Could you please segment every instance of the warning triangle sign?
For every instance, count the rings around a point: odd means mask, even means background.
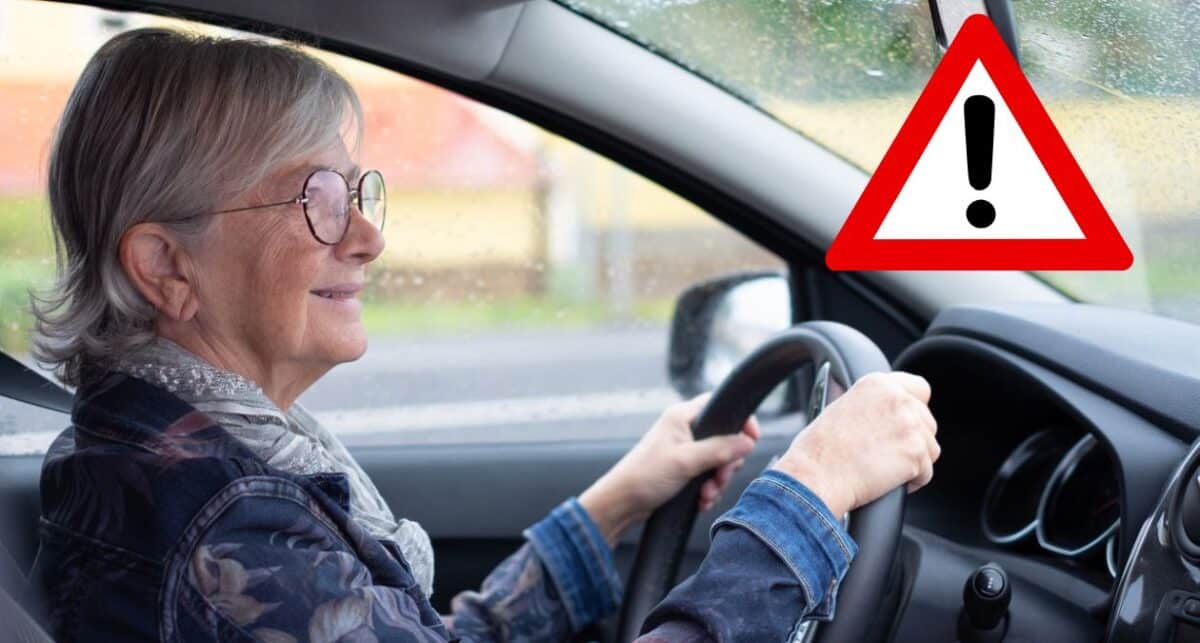
[[[833,270],[1124,270],[1133,263],[1130,251],[998,32],[985,15],[969,17],[945,54],[826,255],[826,265]]]

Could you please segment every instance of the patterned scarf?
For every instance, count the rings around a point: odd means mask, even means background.
[[[418,523],[395,517],[375,486],[341,442],[298,403],[293,403],[286,412],[279,409],[254,382],[237,374],[216,368],[172,341],[159,337],[144,348],[122,358],[112,368],[165,389],[211,417],[270,466],[298,475],[333,472],[345,474],[349,482],[351,517],[372,536],[396,542],[412,570],[414,577],[427,596],[432,595],[434,559],[430,537]]]

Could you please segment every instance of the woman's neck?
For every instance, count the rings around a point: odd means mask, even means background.
[[[266,396],[282,411],[287,411],[299,396],[304,391],[323,375],[326,370],[288,362],[268,362],[256,356],[249,350],[235,348],[226,343],[194,333],[178,333],[164,332],[160,329],[159,336],[172,341],[214,367],[239,375],[257,384]]]

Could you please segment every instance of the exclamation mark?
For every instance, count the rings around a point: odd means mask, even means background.
[[[983,95],[972,95],[964,102],[964,112],[967,158],[969,182],[974,189],[983,190],[990,185],[992,174],[995,105],[991,99]],[[993,205],[985,199],[978,199],[969,204],[966,210],[967,221],[976,228],[986,228],[994,222],[996,214]]]

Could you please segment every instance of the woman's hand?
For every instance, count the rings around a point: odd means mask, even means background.
[[[699,510],[707,510],[715,504],[735,471],[740,468],[759,436],[759,427],[753,416],[748,420],[740,433],[712,437],[696,441],[690,427],[712,394],[704,394],[690,400],[669,406],[653,426],[625,456],[581,495],[579,501],[599,527],[610,545],[615,544],[621,533],[632,524],[646,519],[658,507],[673,497],[691,480],[705,471],[716,469],[715,475],[701,486]]]
[[[937,424],[927,405],[930,398],[930,386],[924,378],[903,372],[869,374],[861,378],[843,395],[831,404],[804,430],[799,433],[785,453],[773,467],[793,476],[820,497],[835,516],[840,516],[879,497],[904,483],[910,493],[927,484],[933,476],[933,464],[942,452],[935,438]]]

